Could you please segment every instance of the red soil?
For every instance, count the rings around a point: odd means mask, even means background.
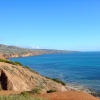
[[[57,92],[44,94],[40,94],[39,97],[48,98],[50,100],[100,100],[96,98],[91,95],[88,94],[83,92],[75,91],[70,91],[68,92]]]

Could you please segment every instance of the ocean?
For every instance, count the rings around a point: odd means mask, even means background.
[[[10,60],[15,61],[21,62],[23,65],[28,66],[32,69],[40,73],[41,75],[53,78],[57,78],[67,83],[68,84],[76,85],[80,85],[86,87],[87,87],[93,90],[93,91],[100,92],[100,52],[73,52],[75,53],[52,54],[47,54],[35,56],[25,57],[14,58],[10,58]]]

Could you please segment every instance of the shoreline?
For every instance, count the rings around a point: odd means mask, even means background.
[[[87,87],[80,85],[68,84],[66,84],[66,87],[72,90],[76,91],[80,91],[93,95],[95,97],[99,98],[100,100],[100,93],[97,92]]]
[[[77,85],[69,83],[70,84],[66,83],[66,86],[65,87],[70,89],[68,90],[77,91],[81,91],[89,94],[100,99],[100,93],[96,92],[91,89],[90,89],[87,87],[81,85]]]
[[[72,84],[70,83],[66,83],[66,87],[67,87],[72,90],[81,91],[92,95],[96,97],[100,98],[100,93],[99,93],[95,91],[91,88],[86,87],[81,85]],[[13,58],[19,58],[22,57],[20,58],[28,57],[32,57],[30,56],[22,56],[24,57],[21,56],[19,57],[10,57]],[[32,55],[35,56],[39,56],[37,55]],[[8,60],[10,59],[9,57]],[[34,70],[34,69],[33,68],[33,70]]]
[[[77,91],[81,91],[92,95],[100,99],[100,93],[93,90],[91,89],[93,88],[89,88],[81,85],[69,84],[71,83],[67,84],[66,82],[66,87],[67,87],[72,90]],[[11,58],[20,58],[21,57],[21,58],[35,56],[41,55],[43,54],[39,54],[37,55],[31,55],[25,56],[14,57],[6,58],[9,60]]]

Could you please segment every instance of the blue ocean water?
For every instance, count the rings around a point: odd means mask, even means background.
[[[48,54],[36,56],[15,58],[10,58],[10,60],[14,61],[18,61],[22,63],[22,64],[26,66],[26,65],[40,73],[41,75],[46,76],[53,78],[58,78],[67,83],[73,84],[82,85],[86,87],[90,88],[96,91],[100,92],[100,52],[78,52],[80,53],[75,53],[59,54]]]

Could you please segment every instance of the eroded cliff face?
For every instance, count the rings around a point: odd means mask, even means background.
[[[4,54],[0,53],[0,58],[3,59],[7,59],[2,55]]]
[[[14,65],[6,63],[0,62],[0,88],[2,88],[4,90],[8,90],[23,91],[30,91],[36,87],[40,87],[42,90],[46,92],[47,91],[51,89],[54,89],[58,91],[67,91],[68,89],[60,84],[53,81],[42,76],[35,72],[30,71],[30,70],[18,65]]]
[[[16,54],[10,53],[12,54],[0,54],[0,58],[4,59],[16,57],[24,57],[29,56],[40,55],[37,53],[26,53],[20,54]]]
[[[4,58],[8,59],[6,58],[18,57],[22,57],[31,56],[44,54],[48,54],[61,53],[68,53],[77,52],[75,51],[62,50],[58,50],[46,49],[33,49],[23,48],[15,46],[11,46],[0,44],[0,57]]]

